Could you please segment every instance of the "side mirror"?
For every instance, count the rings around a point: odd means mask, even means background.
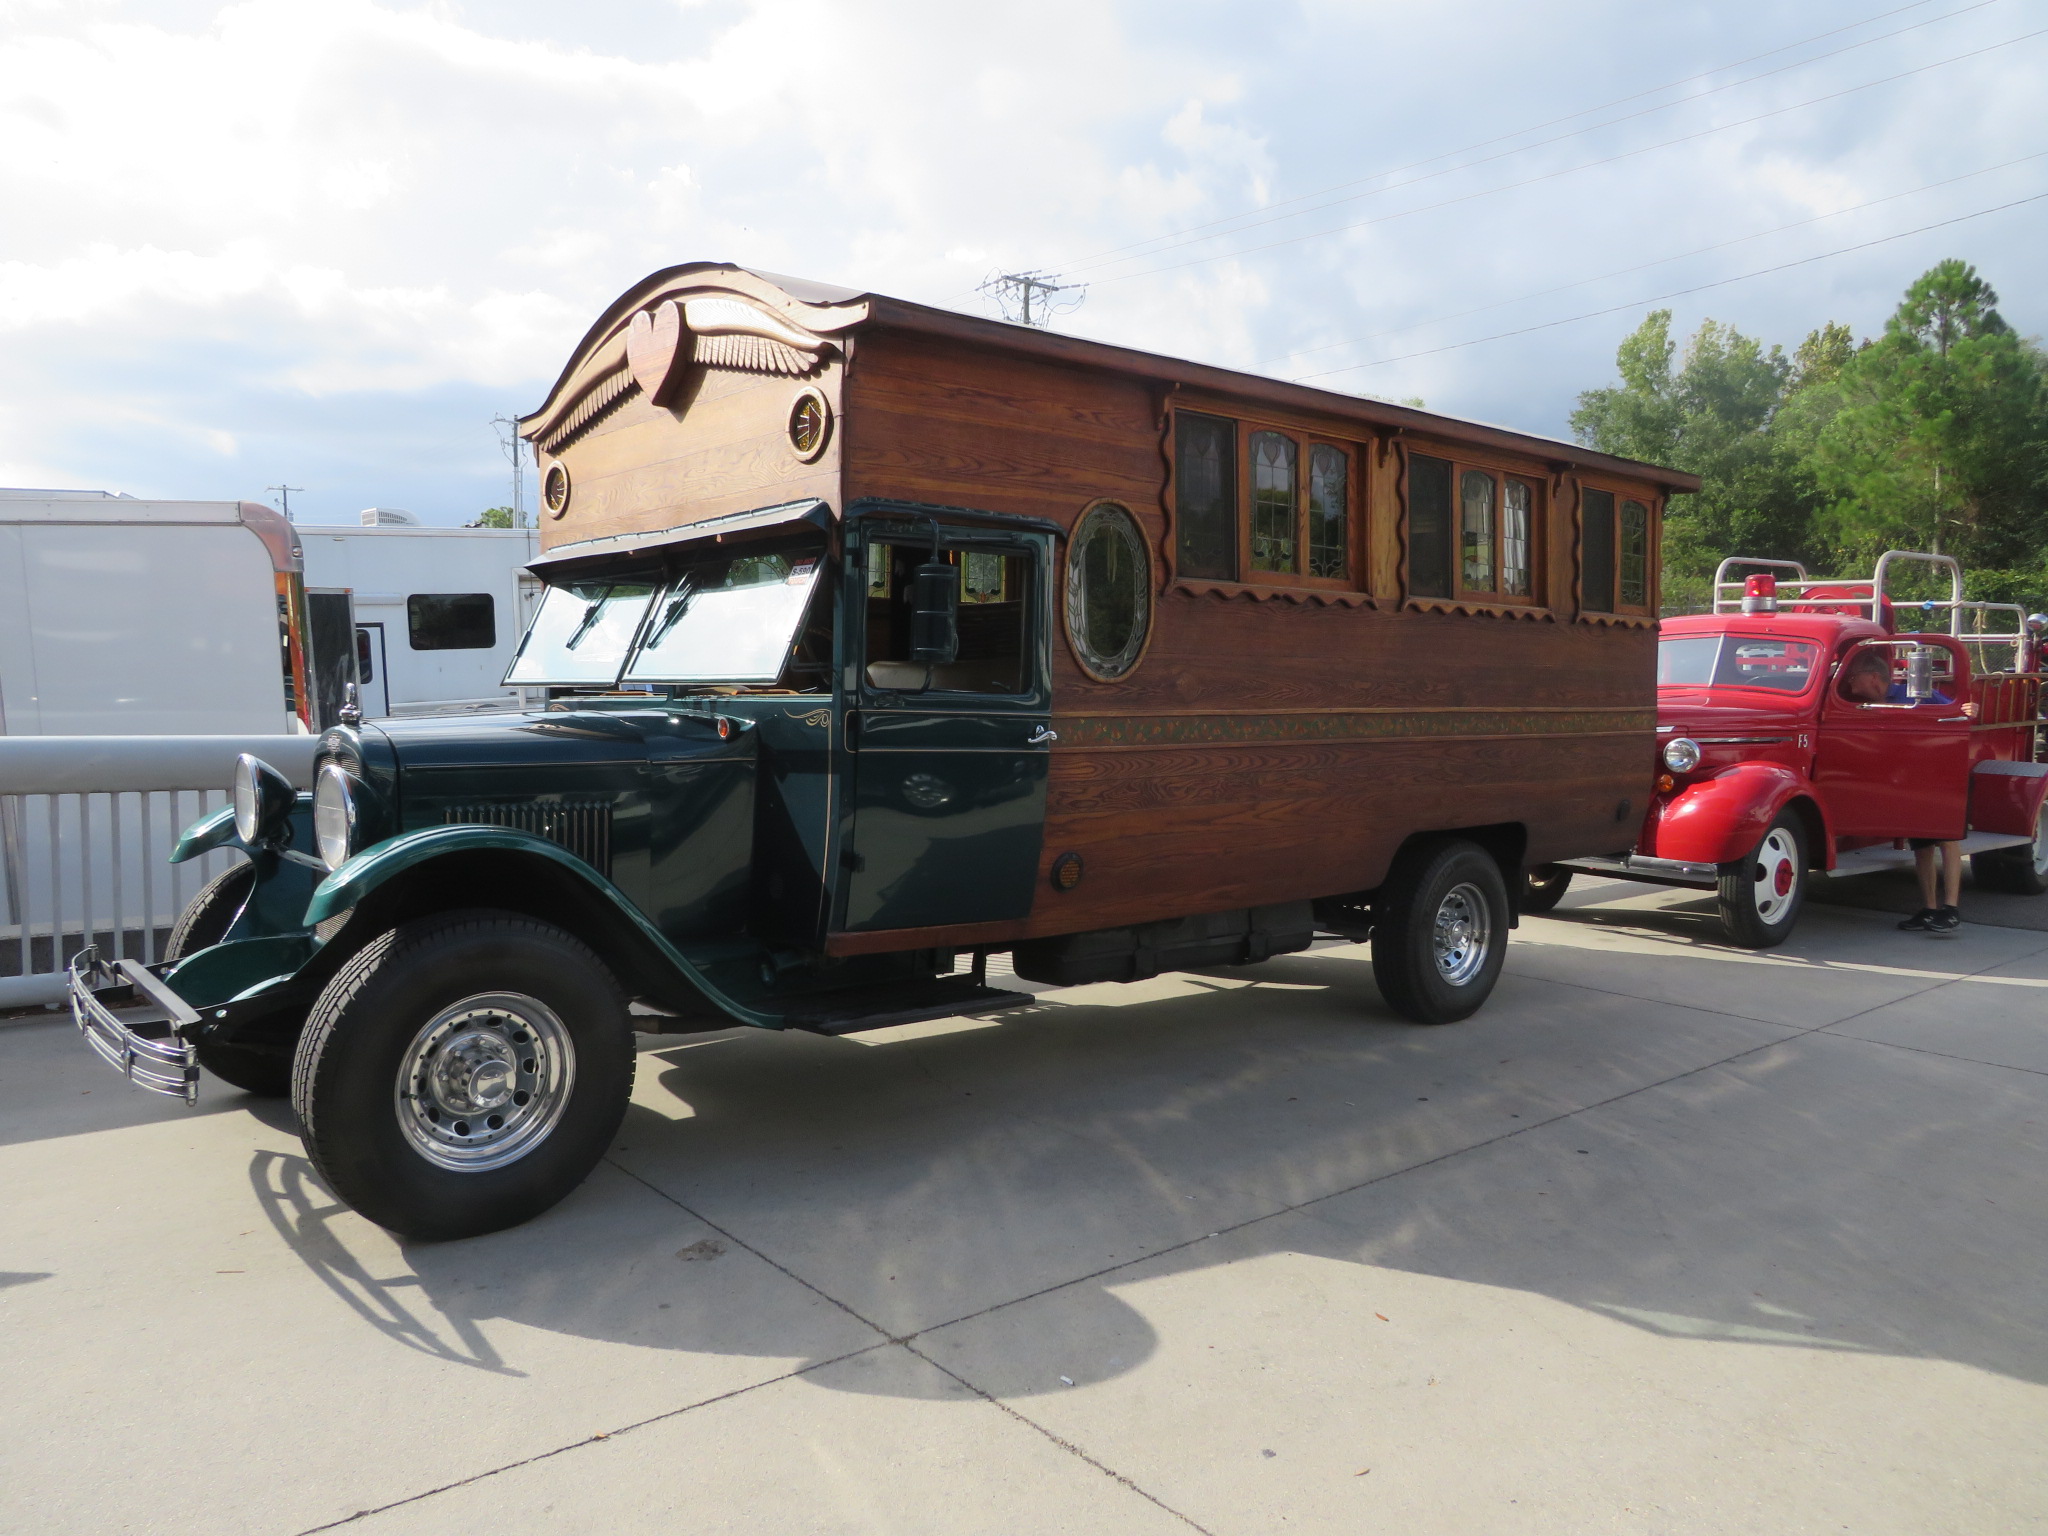
[[[910,661],[921,664],[949,664],[956,660],[958,648],[957,610],[959,586],[959,571],[949,563],[934,561],[919,565],[913,573]]]
[[[1931,699],[1936,691],[1933,676],[1934,648],[1915,647],[1908,651],[1906,661],[1906,691],[1908,698],[1917,703]]]

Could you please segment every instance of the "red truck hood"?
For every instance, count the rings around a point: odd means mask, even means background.
[[[1796,732],[1805,716],[1805,710],[1712,701],[1708,689],[1660,689],[1658,703],[1659,739],[1668,740],[1675,736],[1716,738],[1758,736],[1785,736]]]

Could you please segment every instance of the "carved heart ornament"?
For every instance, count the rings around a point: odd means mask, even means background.
[[[652,403],[664,405],[682,377],[690,353],[690,337],[679,305],[673,299],[664,301],[650,311],[644,310],[633,315],[626,338],[627,359],[632,376]]]

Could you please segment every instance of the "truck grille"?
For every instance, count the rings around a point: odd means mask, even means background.
[[[518,829],[541,836],[579,857],[608,879],[610,872],[612,805],[606,801],[541,803],[527,801],[503,803],[480,803],[451,806],[444,811],[445,824],[480,824]]]

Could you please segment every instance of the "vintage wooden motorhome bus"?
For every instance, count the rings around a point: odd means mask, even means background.
[[[542,469],[542,601],[505,681],[550,697],[526,716],[397,720],[328,732],[310,807],[251,759],[238,774],[237,815],[191,829],[185,854],[232,843],[252,856],[241,885],[188,915],[168,971],[76,966],[72,995],[90,1039],[135,1075],[188,1094],[200,1062],[246,1087],[291,1088],[312,1159],[334,1192],[380,1223],[425,1236],[490,1230],[542,1210],[584,1177],[620,1121],[632,1072],[625,998],[767,1026],[840,1032],[1003,1004],[982,962],[1007,951],[1020,977],[1058,983],[1140,978],[1174,967],[1255,962],[1329,933],[1372,940],[1374,978],[1397,1014],[1439,1024],[1473,1012],[1497,978],[1524,868],[1630,842],[1652,790],[1659,523],[1667,495],[1697,489],[1691,476],[1441,416],[718,264],[657,272],[605,311],[524,428]],[[103,1004],[141,992],[166,1014],[147,1040]]]

